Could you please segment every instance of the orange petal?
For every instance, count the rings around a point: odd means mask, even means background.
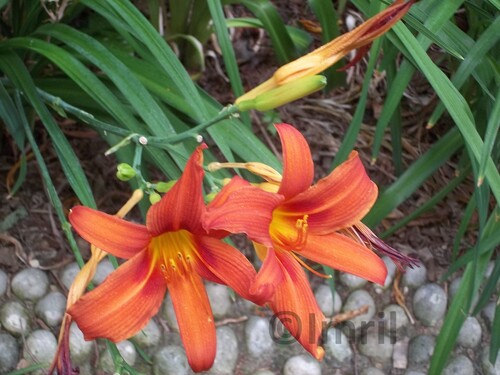
[[[254,241],[270,246],[271,242],[269,235],[269,227],[272,217],[272,211],[284,198],[280,195],[266,192],[257,187],[251,186],[243,186],[233,192],[226,197],[224,203],[217,208],[208,207],[204,222],[206,230],[224,230],[233,233],[245,233]]]
[[[160,201],[152,206],[148,212],[146,222],[147,227],[154,237],[165,232],[185,229],[196,234],[202,232],[202,227],[201,218],[204,212],[205,208],[202,191],[202,184],[204,173],[202,166],[203,162],[203,157],[202,150],[208,147],[203,144],[194,151],[187,163],[182,175],[176,183],[163,197]]]
[[[249,182],[238,176],[234,176],[228,184],[227,183],[209,204],[207,208],[211,209],[219,208],[226,202],[230,195],[232,193],[243,187],[251,186]]]
[[[214,321],[210,305],[203,282],[199,275],[194,272],[191,272],[185,275],[177,275],[170,280],[168,287],[172,300],[178,323],[181,337],[185,348],[188,361],[193,371],[198,372],[208,370],[212,365],[215,358],[216,348],[216,334]]]
[[[268,248],[255,242],[254,245],[258,254],[266,254],[262,265],[253,284],[250,289],[250,292],[259,303],[261,305],[272,300],[274,296],[277,286],[283,282],[285,276],[281,267],[277,259],[275,250],[272,248]]]
[[[256,272],[253,266],[243,254],[233,247],[217,239],[206,236],[199,236],[196,238],[199,260],[196,266],[198,271],[204,278],[227,285],[245,299],[252,299],[252,295],[249,292],[250,286],[256,276]]]
[[[83,332],[87,341],[97,338],[107,338],[114,342],[118,342],[128,338],[133,335],[146,325],[152,316],[156,314],[164,298],[166,290],[166,284],[161,272],[154,267],[147,251],[143,251],[126,262],[106,278],[102,284],[79,299],[68,311]]]
[[[362,219],[368,212],[376,200],[378,190],[376,185],[369,178],[356,152],[352,152],[349,159],[333,170],[330,175],[322,179],[316,184],[303,193],[282,204],[279,210],[290,213],[294,213],[298,217],[308,214],[308,223],[310,233],[322,234],[331,233],[339,229],[351,226]]]
[[[306,245],[298,254],[316,262],[344,272],[350,273],[381,285],[385,282],[387,271],[385,264],[374,252],[348,237],[338,233],[332,233],[324,236],[309,234]]]
[[[150,236],[146,227],[142,225],[131,223],[117,217],[83,206],[76,206],[70,211],[69,220],[73,227],[78,233],[83,238],[97,247],[118,257],[127,259],[135,255],[140,251],[146,248],[150,240]]]
[[[300,132],[296,130],[293,126],[286,124],[277,124],[275,126],[279,134],[281,140],[283,151],[283,178],[278,193],[289,199],[306,190],[310,187],[314,177],[314,167],[309,147],[305,139]]]
[[[324,355],[324,351],[322,347],[318,345],[325,318],[318,305],[306,276],[303,270],[296,260],[289,253],[277,251],[277,257],[284,274],[284,281],[277,286],[273,302],[270,305],[276,317],[280,319],[283,324],[287,329],[307,351],[311,353],[316,359],[321,360]]]

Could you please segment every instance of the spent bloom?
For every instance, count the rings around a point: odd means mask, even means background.
[[[305,139],[295,128],[287,124],[278,124],[276,128],[281,140],[283,151],[283,176],[268,166],[259,173],[259,163],[240,165],[228,163],[230,167],[242,167],[253,171],[266,179],[265,189],[251,185],[237,176],[222,189],[220,201],[208,207],[207,224],[216,229],[244,233],[253,241],[258,255],[263,263],[250,291],[267,299],[272,310],[279,316],[281,312],[293,311],[300,319],[282,321],[286,328],[312,355],[321,360],[325,352],[318,344],[324,317],[314,298],[303,267],[315,272],[303,258],[358,276],[379,284],[384,284],[387,272],[385,264],[373,250],[371,244],[367,239],[372,239],[360,221],[369,211],[377,198],[377,187],[367,174],[357,153],[353,151],[347,160],[335,169],[330,174],[313,185],[314,167],[309,148]],[[397,253],[400,264],[407,260]],[[308,326],[308,330],[301,329],[300,322]],[[213,167],[218,168],[225,166],[219,163]]]
[[[171,296],[189,363],[194,371],[205,371],[213,365],[216,349],[216,340],[214,320],[204,285],[203,279],[228,285],[244,298],[251,298],[248,291],[256,272],[247,259],[238,251],[205,230],[202,221],[206,209],[202,193],[202,182],[204,174],[202,166],[202,152],[206,145],[197,148],[188,161],[182,176],[161,200],[149,209],[145,225],[136,224],[83,206],[74,207],[69,216],[71,224],[82,237],[97,247],[113,255],[127,260],[106,279],[100,286],[86,294],[70,307],[68,312],[83,332],[86,339],[107,338],[114,342],[119,342],[133,335],[146,325],[150,318],[157,313],[167,290]]]

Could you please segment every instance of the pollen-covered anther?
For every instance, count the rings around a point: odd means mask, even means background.
[[[292,248],[296,251],[300,251],[306,244],[307,243],[308,229],[308,225],[307,221],[308,219],[308,215],[304,215],[302,219],[298,219],[296,222],[297,236],[296,240],[292,243],[290,244]]]

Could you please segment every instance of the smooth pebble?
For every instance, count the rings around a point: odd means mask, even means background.
[[[375,303],[373,299],[369,293],[365,290],[355,290],[348,296],[345,303],[343,307],[343,311],[346,312],[353,310],[356,310],[366,305],[369,307],[367,313],[356,316],[346,322],[344,328],[348,331],[352,329],[357,330],[364,326],[366,326],[373,317],[375,313]],[[349,336],[355,332],[345,332]]]
[[[270,333],[270,321],[264,317],[251,316],[246,323],[245,328],[245,337],[247,350],[252,357],[260,357],[266,354],[271,355],[273,351],[274,343],[273,338]]]
[[[299,355],[289,358],[286,362],[283,371],[283,375],[321,375],[321,367],[318,361],[309,355]]]
[[[472,363],[469,358],[463,355],[459,355],[451,360],[449,364],[444,368],[442,375],[469,375],[474,374],[474,368]]]
[[[326,353],[326,357],[329,359],[333,359],[335,363],[342,364],[350,361],[353,355],[349,340],[345,334],[339,329],[332,327],[327,330],[326,340],[324,346]]]
[[[170,345],[162,347],[157,351],[153,357],[153,371],[154,375],[187,375],[191,373],[190,369],[185,352],[181,347],[174,345]]]
[[[410,268],[408,267],[402,277],[402,285],[411,288],[417,288],[425,284],[427,277],[427,269],[424,264],[420,264],[418,267]]]
[[[49,281],[45,272],[35,268],[26,268],[14,275],[11,285],[13,293],[21,299],[32,301],[37,301],[45,295],[49,286]]]
[[[362,287],[366,284],[367,284],[367,280],[352,274],[341,272],[339,278],[340,282],[347,287],[352,290],[354,289],[358,289]]]
[[[3,297],[5,294],[7,290],[8,284],[8,275],[2,270],[0,270],[0,297]]]
[[[473,348],[477,346],[481,341],[482,333],[482,329],[480,324],[475,317],[467,317],[462,326],[459,332],[458,336],[457,341],[462,347],[469,348]]]
[[[411,366],[422,366],[428,364],[435,347],[435,337],[428,335],[421,335],[413,337],[410,341],[408,352],[408,361]]]
[[[18,362],[19,358],[19,349],[17,341],[14,337],[8,334],[4,333],[0,333],[0,373],[6,373],[15,368]]]
[[[415,293],[413,301],[413,310],[416,318],[420,320],[425,326],[435,326],[444,315],[446,311],[447,303],[447,297],[443,288],[436,284],[431,283],[420,287]]]
[[[382,334],[377,330],[370,330],[365,336],[361,338],[361,342],[359,344],[359,349],[361,353],[371,358],[377,362],[385,362],[389,361],[392,357],[394,345],[391,339],[387,336]]]
[[[226,316],[229,312],[232,304],[229,289],[227,286],[222,285],[214,283],[206,283],[206,289],[207,293],[212,309],[213,315],[215,319],[220,319]]]
[[[342,305],[342,301],[340,295],[336,291],[332,296],[332,289],[327,285],[322,284],[316,289],[315,296],[316,300],[321,310],[326,317],[330,317],[340,312]]]
[[[4,329],[13,334],[17,336],[23,335],[27,335],[30,329],[30,319],[28,315],[27,309],[20,302],[14,301],[9,301],[4,303],[0,308],[0,321]]]
[[[50,292],[37,302],[35,307],[35,311],[36,315],[44,321],[48,326],[53,327],[57,326],[61,323],[65,313],[66,307],[66,297],[62,293],[58,292]]]
[[[398,330],[408,325],[409,320],[405,311],[400,305],[391,304],[386,307],[383,312],[383,319],[384,325],[386,329],[393,332]]]
[[[212,367],[209,373],[215,375],[232,375],[234,372],[238,358],[239,353],[238,346],[238,340],[234,332],[230,327],[223,326],[216,329],[217,338],[217,347],[215,359]]]

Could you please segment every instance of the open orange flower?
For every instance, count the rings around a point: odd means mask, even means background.
[[[300,256],[380,284],[384,283],[387,271],[384,262],[368,247],[370,236],[367,232],[360,236],[361,228],[366,228],[359,222],[369,211],[377,198],[377,187],[369,178],[356,152],[352,152],[348,159],[330,174],[312,186],[314,171],[313,163],[308,145],[302,135],[290,125],[280,123],[277,127],[283,149],[283,176],[264,167],[261,174],[268,182],[265,191],[260,187],[250,185],[237,176],[222,190],[220,200],[209,206],[206,222],[213,228],[236,232],[245,233],[254,241],[258,256],[264,261],[250,292],[267,296],[271,308],[279,316],[291,312],[300,319],[284,319],[283,323],[293,336],[316,358],[321,358],[325,352],[318,344],[324,317],[315,300],[301,265],[309,269]],[[255,172],[259,164],[248,164],[243,167]]]
[[[148,213],[145,226],[128,222],[114,216],[81,206],[73,208],[69,216],[71,224],[82,237],[96,246],[118,257],[128,259],[99,286],[78,300],[68,311],[83,332],[87,340],[102,337],[116,342],[126,339],[139,331],[158,310],[168,289],[171,296],[189,363],[194,371],[207,370],[213,365],[216,349],[216,336],[213,316],[202,278],[227,285],[244,297],[249,298],[249,287],[256,273],[249,261],[237,250],[217,238],[208,235],[203,226],[202,218],[206,209],[202,194],[202,182],[204,174],[202,167],[202,150],[207,146],[201,145],[191,156],[180,179],[162,199],[151,207]]]

